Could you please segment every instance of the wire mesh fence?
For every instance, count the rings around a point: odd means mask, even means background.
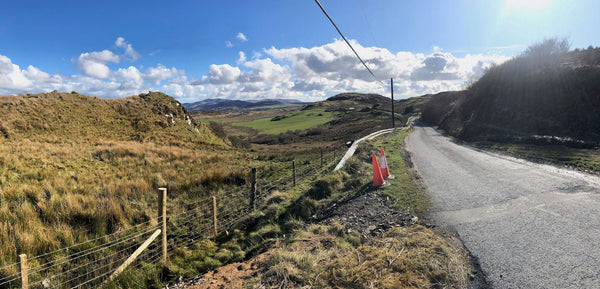
[[[250,194],[251,184],[226,192],[222,191],[215,192],[212,196],[205,196],[188,203],[167,202],[167,237],[166,250],[168,255],[178,248],[188,248],[199,242],[237,227],[253,210],[252,201],[258,206],[263,205],[270,194],[275,191],[285,191],[293,188],[294,182],[298,184],[306,182],[340,159],[341,153],[337,157],[333,151],[318,150],[301,159],[280,163],[274,163],[258,169],[259,175],[256,181],[256,190],[253,201]],[[27,259],[27,268],[23,272],[22,261],[0,266],[0,288],[100,288],[104,286],[112,273],[150,236],[163,226],[161,218],[156,218],[119,231]],[[160,240],[155,240],[137,257],[132,269],[160,263],[162,259],[162,248]],[[265,182],[265,175],[261,175],[261,171],[269,172],[272,181]],[[24,274],[27,278],[27,283],[22,282]]]

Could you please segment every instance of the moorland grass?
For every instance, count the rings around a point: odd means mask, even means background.
[[[246,193],[251,167],[259,167],[260,182],[268,183],[291,175],[291,167],[286,165],[291,159],[297,158],[303,170],[308,164],[315,166],[315,152],[299,151],[292,153],[254,153],[229,146],[226,141],[217,137],[203,124],[189,119],[184,109],[172,98],[160,93],[152,93],[120,99],[103,99],[71,93],[52,92],[38,95],[4,96],[0,98],[0,110],[4,116],[0,123],[2,134],[0,138],[0,268],[18,261],[18,254],[26,254],[31,258],[110,234],[147,222],[156,226],[157,188],[168,187],[168,215],[178,215],[186,212],[188,206],[213,194],[224,194],[242,188]],[[30,266],[34,267],[62,256],[48,256],[30,261]],[[7,276],[16,273],[14,266],[0,270],[0,275]],[[175,273],[171,272],[160,278],[171,278]],[[169,233],[181,233],[175,228]],[[216,260],[226,260],[225,254]]]
[[[304,110],[293,112],[278,116],[269,118],[264,118],[248,122],[236,123],[233,125],[255,128],[259,134],[275,134],[284,133],[290,131],[303,130],[315,127],[326,123],[335,119],[335,114],[332,112],[326,112],[325,109],[313,109],[309,110]]]

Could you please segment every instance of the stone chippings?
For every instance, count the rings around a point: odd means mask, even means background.
[[[373,192],[367,192],[367,193],[355,196],[335,204],[326,209],[314,217],[315,221],[326,224],[330,224],[335,221],[341,224],[349,231],[355,230],[360,232],[366,238],[371,238],[380,236],[392,227],[407,226],[414,224],[418,221],[417,217],[407,212],[399,212],[391,208],[386,204],[390,201],[389,197],[377,194]]]

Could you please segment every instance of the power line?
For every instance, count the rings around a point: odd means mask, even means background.
[[[385,86],[388,86],[385,84],[375,76],[375,75],[359,55],[350,43],[342,33],[331,17],[329,15],[319,1],[320,0],[315,0],[315,1],[326,16],[330,21],[337,31],[357,57],[364,66],[373,77],[373,78],[381,84]]]
[[[366,12],[363,4],[361,0],[357,0],[361,9],[363,16],[363,18],[366,24],[370,35],[372,39],[374,44],[377,46],[379,46],[379,45],[375,38],[373,33],[372,28],[369,21],[368,21]]]

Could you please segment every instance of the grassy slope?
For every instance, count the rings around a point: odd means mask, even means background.
[[[423,113],[423,119],[433,125],[438,125],[452,135],[465,140],[492,141],[512,141],[536,143],[536,136],[557,136],[563,140],[555,139],[551,143],[562,143],[584,147],[595,147],[600,139],[600,52],[600,48],[591,48],[579,51],[569,51],[554,39],[548,39],[541,43],[533,45],[520,55],[492,68],[465,91],[453,93],[453,100],[448,93],[441,93],[432,98],[432,103]],[[568,141],[564,138],[571,138],[582,143]]]
[[[0,123],[0,230],[0,267],[16,262],[18,254],[24,253],[32,257],[131,227],[146,222],[155,223],[157,187],[168,187],[168,215],[175,216],[188,213],[190,205],[211,195],[239,193],[241,187],[246,191],[251,167],[258,167],[260,183],[265,184],[281,178],[283,184],[289,183],[291,159],[296,159],[299,173],[315,167],[318,161],[317,152],[306,152],[299,149],[292,153],[255,153],[230,147],[202,124],[189,125],[186,111],[172,98],[160,93],[152,93],[120,99],[103,99],[75,94],[53,92],[45,94],[0,97],[0,111],[4,116]],[[214,267],[233,259],[243,258],[244,253],[238,245],[223,248],[214,246],[207,249],[198,244],[193,248],[214,253],[216,257],[190,263],[190,257],[185,248],[178,248],[172,255],[172,263],[158,278],[171,278]],[[144,287],[146,275],[128,272],[116,287],[128,288],[132,285]],[[218,205],[236,213],[243,204],[236,199],[222,198]],[[186,226],[175,226],[170,229],[170,238],[186,238]],[[28,262],[32,268],[59,256],[51,255]],[[16,273],[15,266],[0,271],[0,277]],[[29,278],[38,282],[47,276],[41,272]],[[192,269],[188,272],[180,267],[190,265]],[[262,236],[251,241],[261,244]]]
[[[467,90],[456,92],[443,92],[431,97],[431,102],[425,106],[422,119],[432,125],[437,125],[451,135],[479,147],[504,152],[517,157],[560,165],[593,172],[600,173],[600,160],[598,156],[598,147],[600,136],[600,48],[577,49],[572,51],[557,49],[553,38],[530,47],[520,55],[490,70]],[[547,136],[541,138],[535,136]]]
[[[170,192],[170,202],[175,205],[192,197],[189,191],[209,192],[230,176],[245,177],[249,164],[247,156],[228,147],[201,124],[195,128],[187,123],[185,112],[174,99],[160,93],[110,100],[65,93],[49,93],[29,96],[4,96],[0,98],[0,111],[3,116],[0,126],[3,133],[0,137],[0,264],[8,264],[15,261],[17,254],[24,253],[33,256],[80,242],[94,236],[106,234],[127,226],[147,221],[155,216],[156,188],[167,185]],[[220,160],[219,166],[215,166],[215,160]]]

